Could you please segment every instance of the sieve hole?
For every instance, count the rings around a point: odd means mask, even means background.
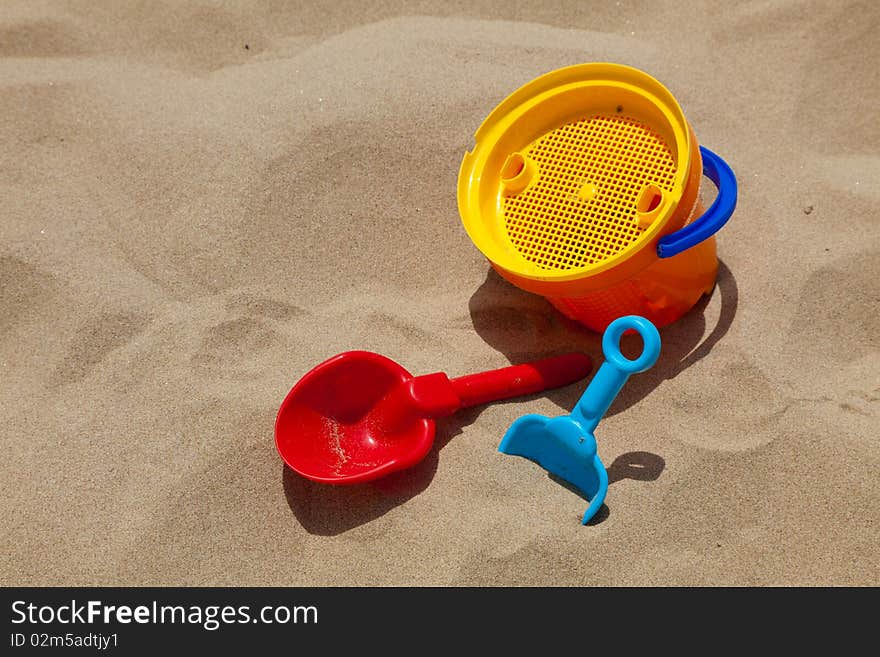
[[[648,185],[641,194],[637,205],[637,211],[641,213],[648,213],[656,209],[660,204],[662,200],[662,191],[655,185]]]
[[[525,166],[525,160],[522,154],[518,153],[515,153],[507,158],[502,170],[502,178],[505,180],[512,180],[518,176],[523,170]]]

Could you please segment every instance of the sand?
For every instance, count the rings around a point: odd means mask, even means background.
[[[7,0],[0,9],[0,435],[3,450],[0,584],[12,585],[880,585],[880,160],[879,6],[874,2],[689,2],[523,3],[340,2],[331,8],[280,2],[53,3]],[[663,333],[664,351],[655,369],[631,380],[596,433],[612,484],[600,523],[583,528],[578,521],[586,503],[530,462],[496,452],[510,421],[527,411],[555,415],[572,408],[584,385],[465,412],[439,424],[436,447],[420,466],[374,485],[341,489],[315,485],[284,469],[273,443],[273,418],[287,390],[312,366],[337,352],[358,348],[384,353],[417,374],[443,370],[454,376],[577,348],[600,359],[599,338],[558,315],[543,299],[515,289],[493,274],[460,225],[454,194],[459,163],[483,117],[508,93],[539,74],[567,64],[601,60],[631,64],[656,76],[675,93],[701,142],[725,157],[739,175],[740,199],[735,216],[719,235],[720,278],[712,296]]]

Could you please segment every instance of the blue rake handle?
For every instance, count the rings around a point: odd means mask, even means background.
[[[640,316],[632,315],[617,318],[605,330],[602,341],[602,347],[605,360],[570,415],[592,434],[630,375],[645,371],[654,365],[660,354],[661,340],[656,327],[648,320]],[[627,359],[620,351],[619,342],[623,334],[630,329],[637,331],[640,335],[644,344],[642,354],[634,360]]]

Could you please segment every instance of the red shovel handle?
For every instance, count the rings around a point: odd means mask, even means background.
[[[570,384],[587,376],[591,369],[591,360],[587,355],[579,353],[570,353],[532,362],[460,377],[451,380],[454,391],[461,401],[463,407],[470,407],[508,398],[533,394],[545,390]]]

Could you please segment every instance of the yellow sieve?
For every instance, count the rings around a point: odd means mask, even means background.
[[[520,279],[563,282],[599,274],[634,256],[663,232],[674,215],[691,171],[692,136],[680,107],[668,90],[647,74],[627,66],[604,63],[573,66],[549,73],[522,87],[502,102],[476,131],[474,149],[465,155],[459,175],[458,202],[463,223],[473,242],[495,266]]]

